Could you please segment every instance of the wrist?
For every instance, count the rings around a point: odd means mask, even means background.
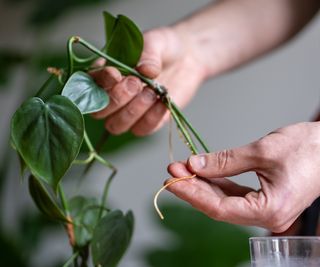
[[[188,21],[181,21],[169,27],[176,39],[180,44],[181,49],[183,58],[190,63],[195,67],[192,75],[197,75],[198,79],[203,82],[211,76],[209,71],[205,63],[204,63],[200,54],[201,52],[201,48],[195,40],[194,36],[190,30]]]

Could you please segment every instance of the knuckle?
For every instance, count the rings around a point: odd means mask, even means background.
[[[144,33],[144,40],[147,42],[153,42],[155,40],[159,40],[159,37],[161,41],[162,40],[164,32],[168,31],[166,27],[161,27],[163,28],[158,28],[157,30],[153,30],[147,31]]]
[[[110,100],[112,100],[112,102],[115,107],[120,105],[121,103],[121,96],[120,98],[119,94],[109,94]]]
[[[267,138],[264,137],[259,140],[252,145],[256,155],[257,155],[262,158],[267,158],[269,154],[268,151],[269,151],[269,147],[270,143],[268,142]]]
[[[261,191],[252,191],[248,193],[247,193],[245,197],[247,201],[251,211],[252,211],[253,216],[260,225],[266,225],[270,219],[270,217],[268,211],[268,207],[269,205],[267,196]]]
[[[278,156],[278,152],[276,150],[275,144],[272,139],[268,136],[266,136],[252,144],[253,149],[255,157],[257,162],[264,165],[272,165],[276,164]]]
[[[226,150],[227,149],[217,152],[216,157],[217,170],[221,172],[225,170],[227,166],[228,162],[232,152],[230,150]]]
[[[126,79],[126,90],[127,90],[129,94],[136,94],[138,92],[142,85],[140,81],[137,77],[132,76],[128,76]]]
[[[103,69],[103,74],[106,76],[104,77],[112,78],[117,81],[121,79],[121,73],[114,67],[108,66],[104,68]]]

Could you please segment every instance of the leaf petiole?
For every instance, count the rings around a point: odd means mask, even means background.
[[[40,97],[42,94],[47,88],[51,82],[56,76],[53,74],[52,73],[49,77],[44,83],[35,95],[35,97]]]
[[[76,160],[73,162],[74,164],[83,165],[89,164],[91,162],[95,159],[95,154],[94,152],[90,152],[88,158],[87,158],[83,160]]]
[[[59,183],[58,186],[58,192],[62,206],[65,213],[67,217],[70,216],[70,213],[67,200],[65,196],[64,190],[63,189],[61,185],[61,183]]]

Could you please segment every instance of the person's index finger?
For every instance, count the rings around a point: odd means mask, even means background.
[[[122,76],[118,69],[109,66],[102,69],[94,71],[90,71],[89,73],[96,83],[107,91],[108,91],[118,83],[122,80]]]

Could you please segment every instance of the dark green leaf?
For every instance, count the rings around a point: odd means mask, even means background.
[[[77,246],[82,247],[86,245],[91,241],[93,232],[97,222],[99,214],[100,208],[98,205],[98,201],[94,198],[86,198],[82,196],[76,196],[69,201],[69,207],[74,224],[74,229],[76,242]]]
[[[77,72],[73,73],[63,88],[62,95],[67,97],[75,104],[76,104],[80,111],[84,114],[100,111],[107,106],[109,102],[109,98],[106,92],[95,83],[91,77],[87,74],[78,70]]]
[[[139,61],[143,48],[143,36],[140,30],[135,23],[125,16],[123,15],[118,15],[116,19],[110,14],[104,11],[105,27],[107,41],[106,42],[106,50],[107,54],[125,64],[131,67],[135,67]]]
[[[41,212],[50,218],[56,220],[65,222],[69,221],[67,219],[56,203],[52,200],[49,194],[42,184],[35,177],[31,175],[29,178],[29,192],[38,208]]]
[[[70,100],[63,96],[53,96],[45,103],[40,98],[34,97],[24,102],[14,115],[11,122],[11,140],[33,175],[42,179],[49,184],[56,190],[57,185],[78,154],[83,139],[84,131],[84,127],[83,118],[79,110]]]
[[[6,87],[5,86],[9,79],[11,73],[14,68],[15,67],[20,64],[24,63],[28,59],[26,55],[20,52],[17,52],[16,49],[1,49],[0,52],[0,70],[1,68],[0,77],[0,89],[5,89]]]
[[[108,267],[115,267],[118,263],[125,252],[130,242],[133,230],[134,221],[132,212],[130,211],[124,216],[122,212],[118,210],[109,213],[104,217],[100,221],[95,229],[93,236],[92,243],[92,253],[93,261],[95,266]]]
[[[0,238],[1,262],[1,266],[20,267],[28,267],[32,266],[28,264],[29,257],[24,252],[21,245],[17,239],[13,237],[12,233],[9,232],[8,229],[0,229]]]

